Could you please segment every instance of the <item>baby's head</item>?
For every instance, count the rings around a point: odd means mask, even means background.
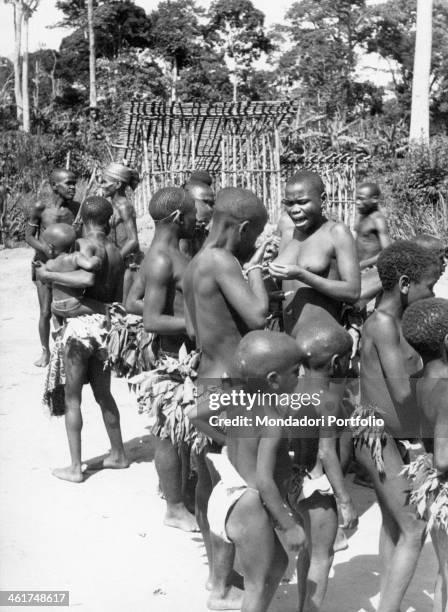
[[[405,311],[402,322],[402,328],[403,334],[406,340],[422,357],[426,361],[440,357],[443,352],[448,350],[448,300],[440,298],[431,298],[417,301],[409,306]]]
[[[77,238],[76,233],[73,227],[64,223],[56,223],[46,228],[42,235],[42,240],[47,244],[49,256],[52,259],[63,253],[69,253],[73,247]]]
[[[291,337],[283,333],[268,331],[252,331],[241,339],[235,355],[235,361],[238,375],[244,380],[248,388],[275,393],[292,393],[297,385],[300,364],[299,353],[296,343]]]
[[[299,349],[300,359],[306,369],[319,372],[331,378],[344,378],[347,374],[349,367],[352,345],[352,338],[344,328],[338,324],[325,321],[320,324],[317,319],[315,323],[299,329],[296,339],[296,343]]]

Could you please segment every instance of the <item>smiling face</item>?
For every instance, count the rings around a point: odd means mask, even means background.
[[[63,200],[67,201],[71,201],[74,199],[76,188],[76,178],[74,174],[70,172],[66,171],[58,171],[53,174],[52,181],[52,188],[54,192],[60,196]]]
[[[322,223],[322,198],[323,194],[319,193],[315,186],[305,180],[302,181],[291,182],[286,185],[285,196],[283,203],[286,211],[290,217],[296,229],[303,233],[310,234]]]

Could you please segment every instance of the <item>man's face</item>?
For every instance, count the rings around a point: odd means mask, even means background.
[[[372,212],[378,208],[378,196],[372,194],[370,188],[366,187],[359,187],[356,193],[356,206],[358,211],[362,214],[367,214],[370,212]]]
[[[196,208],[196,218],[199,225],[208,225],[211,219],[213,211],[213,207],[215,202],[213,192],[211,188],[207,186],[198,185],[193,188],[190,193],[194,199]]]
[[[53,191],[59,195],[60,195],[62,199],[68,201],[72,201],[74,198],[76,190],[76,180],[75,176],[71,173],[65,173],[57,176],[57,177],[53,183]]]
[[[296,229],[305,233],[311,233],[318,225],[322,217],[322,194],[317,193],[317,190],[304,181],[304,182],[287,183],[283,203],[286,211],[290,217]]]
[[[425,299],[430,297],[434,297],[434,293],[433,289],[440,277],[440,267],[435,265],[429,268],[424,274],[418,283],[411,281],[409,285],[408,297],[407,301],[409,306],[412,303],[421,299]]]
[[[120,182],[115,179],[103,173],[101,181],[101,191],[103,197],[112,197],[120,187]]]

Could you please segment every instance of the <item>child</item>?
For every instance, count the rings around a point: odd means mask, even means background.
[[[48,247],[49,259],[46,265],[47,272],[70,272],[81,269],[87,272],[95,272],[100,266],[100,259],[94,255],[90,257],[77,251],[72,252],[77,238],[74,228],[68,224],[58,223],[49,226],[43,233],[42,238]],[[84,290],[53,283],[52,287],[53,293],[51,308],[53,314],[61,318],[67,318],[104,312],[104,304],[84,297]]]
[[[357,514],[345,485],[344,478],[338,454],[335,427],[328,427],[327,418],[331,416],[342,417],[340,406],[341,390],[336,388],[344,385],[349,365],[352,343],[350,335],[338,324],[327,325],[316,320],[314,325],[300,329],[296,339],[305,376],[300,378],[296,391],[313,397],[317,395],[318,401],[313,405],[300,407],[300,416],[306,415],[310,418],[325,417],[325,427],[305,430],[307,437],[303,437],[303,428],[297,429],[294,433],[293,445],[297,470],[288,498],[292,506],[303,518],[307,533],[308,551],[303,562],[298,564],[299,612],[305,609],[319,610],[325,597],[338,526],[338,508],[343,520],[343,528],[354,528],[357,522]]]
[[[249,417],[249,423],[244,427],[229,424],[227,428],[227,448],[222,455],[208,455],[216,467],[221,479],[214,489],[209,500],[207,515],[211,531],[225,540],[234,543],[244,577],[244,594],[242,612],[263,612],[267,610],[287,566],[287,556],[274,529],[280,530],[289,550],[298,553],[305,544],[305,535],[303,529],[296,521],[284,501],[286,492],[285,485],[291,473],[291,466],[288,451],[288,435],[281,423],[271,426],[257,425],[257,418],[266,416],[280,419],[282,408],[259,400],[249,413],[244,405],[239,405],[227,413],[228,417]],[[249,393],[290,394],[296,386],[299,368],[299,353],[295,341],[280,332],[254,331],[248,333],[240,342],[235,355],[236,369],[243,382],[244,391]]]
[[[382,251],[378,259],[378,271],[382,285],[383,293],[377,308],[364,325],[361,353],[361,408],[354,411],[354,416],[373,416],[382,418],[385,424],[384,433],[369,427],[358,429],[355,441],[355,458],[368,473],[376,491],[383,519],[380,540],[380,555],[383,565],[380,601],[377,612],[390,612],[398,610],[413,575],[423,543],[425,525],[412,513],[407,504],[408,481],[400,474],[403,467],[403,458],[400,452],[401,440],[408,444],[409,438],[415,438],[419,427],[418,418],[410,380],[421,368],[420,358],[402,337],[401,320],[407,306],[418,300],[433,296],[433,288],[440,275],[440,263],[436,254],[409,241],[398,241]]]
[[[437,298],[429,298],[415,303],[406,310],[403,319],[403,335],[409,343],[422,357],[424,366],[423,376],[417,382],[416,394],[418,407],[422,412],[430,429],[430,434],[434,441],[434,458],[430,455],[422,455],[405,469],[407,474],[414,483],[414,490],[411,496],[411,500],[417,508],[419,516],[429,521],[428,525],[439,562],[439,572],[436,583],[434,607],[434,612],[442,612],[448,610],[448,486],[447,482],[448,470],[448,300]]]

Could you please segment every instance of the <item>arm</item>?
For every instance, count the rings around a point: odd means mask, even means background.
[[[237,261],[230,254],[220,251],[214,252],[215,262],[215,267],[219,272],[216,279],[217,283],[225,298],[250,329],[260,329],[264,327],[268,311],[268,297],[264,283],[261,269],[257,268],[248,272],[248,282],[245,281],[240,267]],[[246,265],[249,267],[254,258]]]
[[[184,304],[184,311],[186,327],[187,335],[188,335],[190,339],[195,340],[196,338],[194,327],[187,307],[185,303]]]
[[[144,301],[145,289],[145,281],[143,275],[143,267],[136,277],[132,285],[127,297],[125,305],[126,310],[130,313],[138,315],[143,316]]]
[[[380,245],[382,250],[389,246],[391,242],[386,221],[382,214],[378,214],[374,219],[374,223],[377,234],[379,239]],[[376,264],[376,263],[381,252],[368,259],[364,260],[360,262],[360,266],[361,270],[372,265]]]
[[[25,235],[25,241],[37,252],[43,254],[46,258],[48,255],[45,245],[36,237],[41,227],[41,215],[45,207],[42,203],[38,202],[33,208],[26,226]]]
[[[78,267],[84,270],[89,271],[94,271],[98,270],[101,266],[101,259],[95,255],[89,256],[78,251],[73,254],[75,263]]]
[[[282,262],[291,257],[293,250],[298,251],[298,245],[291,243],[286,248],[283,254],[278,257],[270,266],[270,271],[274,278],[287,279],[296,279],[313,288],[320,293],[340,302],[355,303],[360,297],[360,271],[356,253],[355,242],[348,228],[340,223],[334,226],[331,231],[333,239],[336,261],[340,280],[324,278],[297,265],[297,258],[288,265]]]
[[[278,525],[280,530],[284,532],[290,550],[295,551],[299,550],[305,543],[305,536],[302,528],[294,519],[292,514],[287,507],[281,495],[274,478],[275,467],[277,458],[277,451],[282,435],[282,428],[270,428],[268,436],[260,439],[258,450],[256,480],[257,488],[262,499],[269,513]]]
[[[217,415],[226,410],[226,407],[221,406],[218,410],[211,410],[208,396],[206,394],[206,401],[201,401],[199,397],[194,408],[189,411],[188,416],[190,420],[196,428],[208,437],[222,446],[226,444],[226,436],[224,432],[216,427],[210,426],[209,418],[212,416]]]
[[[160,254],[156,254],[149,263],[143,306],[143,319],[144,327],[147,332],[153,332],[163,335],[171,335],[186,334],[185,318],[164,313],[168,295],[168,288],[169,284],[174,282],[173,277],[172,263],[168,258]]]
[[[138,250],[139,246],[135,212],[134,207],[129,203],[120,206],[119,211],[125,227],[127,239],[126,241],[120,250],[123,260],[128,255]]]
[[[441,386],[441,392],[437,393],[435,400],[438,406],[436,416],[434,432],[434,465],[439,475],[445,475],[448,471],[448,396],[446,392],[448,382],[446,379],[441,381],[437,384]]]
[[[399,411],[400,420],[406,419],[405,412],[400,412],[407,409],[413,400],[412,390],[410,377],[406,371],[400,344],[400,335],[398,327],[392,317],[384,313],[377,313],[378,319],[373,326],[372,335],[388,390],[395,405]]]
[[[71,288],[86,288],[94,286],[95,281],[95,277],[94,273],[83,270],[78,270],[70,272],[61,272],[49,271],[45,265],[36,268],[37,279],[45,283],[56,283]]]

